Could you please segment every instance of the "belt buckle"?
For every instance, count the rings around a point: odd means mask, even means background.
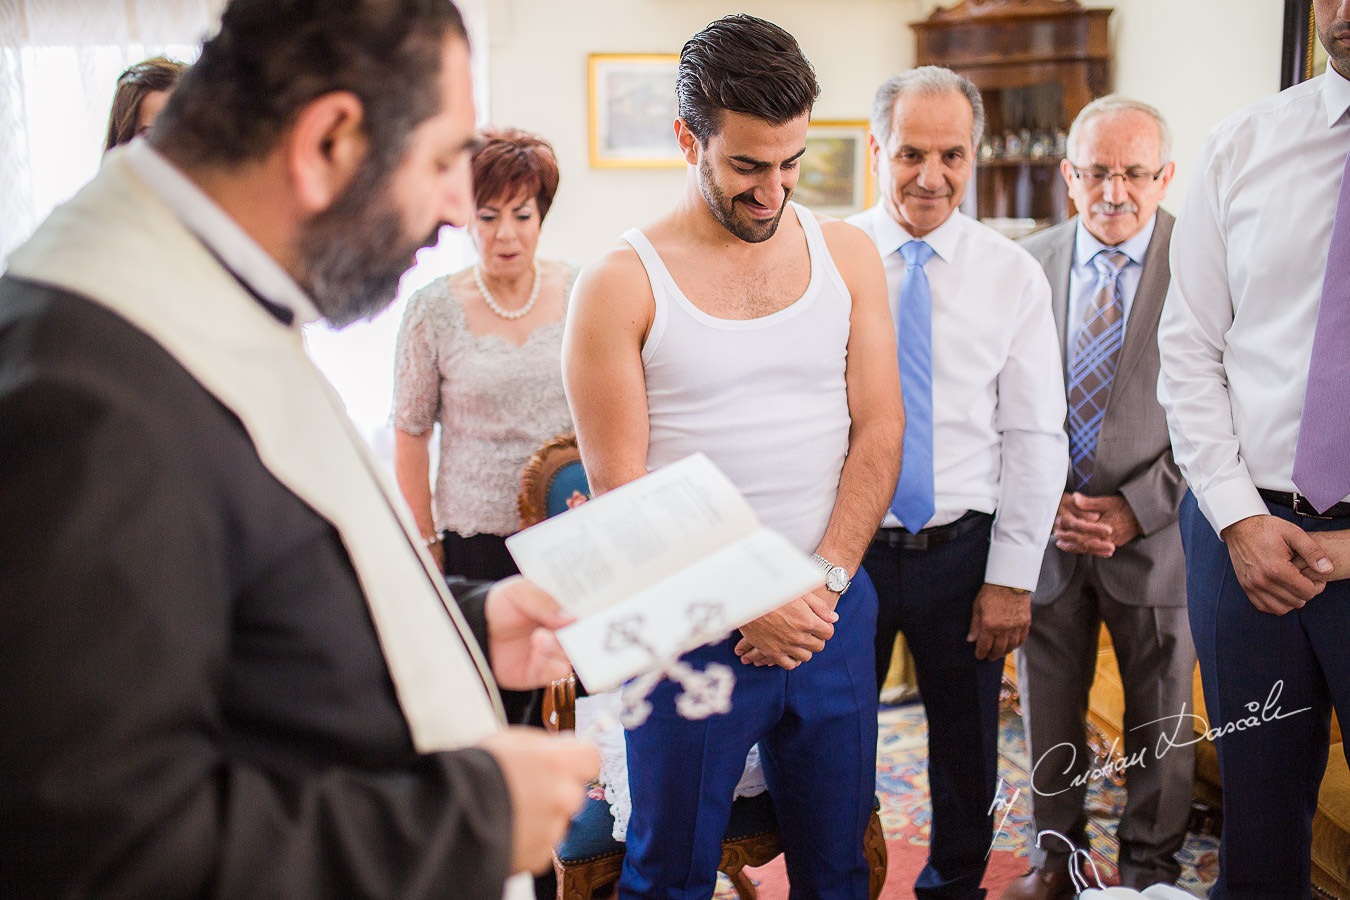
[[[925,551],[929,549],[929,534],[924,534],[922,531],[911,535],[905,542],[907,549]]]
[[[1319,513],[1309,500],[1295,490],[1292,494],[1292,502],[1291,507],[1295,513],[1303,516],[1325,520],[1329,520],[1333,517]]]

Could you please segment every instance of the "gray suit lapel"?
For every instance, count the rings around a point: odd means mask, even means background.
[[[1068,355],[1067,342],[1072,330],[1067,321],[1069,305],[1069,289],[1075,236],[1076,232],[1074,228],[1065,229],[1065,238],[1057,242],[1046,254],[1043,266],[1052,289],[1052,308],[1058,334],[1058,343],[1061,353],[1061,366],[1067,377]]]
[[[1150,345],[1156,342],[1157,326],[1170,279],[1169,247],[1174,217],[1159,207],[1155,228],[1148,247],[1140,280],[1133,301],[1115,378],[1116,385],[1128,378]]]

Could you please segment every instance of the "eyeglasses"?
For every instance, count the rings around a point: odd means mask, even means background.
[[[1114,172],[1101,168],[1083,169],[1070,164],[1075,176],[1087,186],[1093,188],[1099,187],[1109,180],[1119,178],[1132,187],[1141,188],[1158,179],[1166,168],[1166,163],[1153,173],[1145,169],[1136,167],[1128,169],[1123,172]]]

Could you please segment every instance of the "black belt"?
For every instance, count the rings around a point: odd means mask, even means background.
[[[1324,512],[1319,513],[1309,500],[1301,494],[1263,489],[1257,491],[1263,499],[1282,507],[1290,509],[1297,514],[1317,518],[1337,518],[1350,517],[1350,502],[1338,502]]]
[[[986,525],[993,518],[992,514],[973,510],[966,513],[954,522],[944,525],[925,528],[916,534],[900,527],[887,527],[879,528],[873,540],[873,544],[908,550],[926,550],[932,547],[947,543]]]

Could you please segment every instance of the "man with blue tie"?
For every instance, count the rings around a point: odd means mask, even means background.
[[[993,834],[992,808],[996,790],[998,699],[1004,655],[1024,641],[1030,621],[1030,599],[1067,472],[1064,390],[1047,279],[1034,259],[1011,241],[958,211],[972,173],[985,115],[978,89],[966,79],[940,67],[923,67],[892,77],[877,90],[868,145],[882,200],[877,206],[849,219],[871,237],[883,259],[897,332],[906,418],[901,474],[893,501],[864,561],[878,589],[877,682],[884,680],[897,633],[902,631],[912,652],[929,726],[929,772],[933,809],[929,860],[914,886],[918,898],[984,898],[981,882]]]
[[[1066,844],[1036,837],[1048,828],[1066,836],[1078,847],[1087,848],[1086,777],[1094,762],[1086,747],[1085,720],[1102,624],[1109,630],[1125,695],[1123,747],[1128,798],[1118,827],[1120,883],[1130,888],[1173,882],[1181,870],[1175,855],[1184,842],[1192,797],[1194,758],[1191,746],[1169,747],[1162,736],[1175,734],[1177,718],[1191,707],[1195,657],[1185,610],[1184,564],[1176,519],[1184,486],[1172,456],[1165,418],[1156,396],[1158,370],[1157,323],[1169,283],[1168,249],[1174,218],[1159,206],[1173,175],[1168,126],[1154,107],[1113,94],[1086,105],[1071,126],[1061,173],[1080,215],[1021,241],[1048,273],[1067,377],[1070,470],[1032,604],[1031,634],[1017,655],[1020,693],[1032,768],[1030,800],[1033,815],[1028,842],[1033,869],[1004,891],[1001,900],[1056,900],[1072,895]]]
[[[1187,569],[1188,607],[1224,789],[1220,873],[1210,896],[1213,900],[1308,898],[1313,819],[1328,755],[1330,710],[1335,709],[1343,729],[1350,723],[1350,581],[1350,506],[1350,132],[1350,2],[1315,0],[1316,26],[1331,61],[1326,73],[1240,111],[1220,123],[1206,139],[1172,243],[1172,279],[1159,328],[1162,372],[1158,386],[1178,464],[1190,487],[1179,512]]]

